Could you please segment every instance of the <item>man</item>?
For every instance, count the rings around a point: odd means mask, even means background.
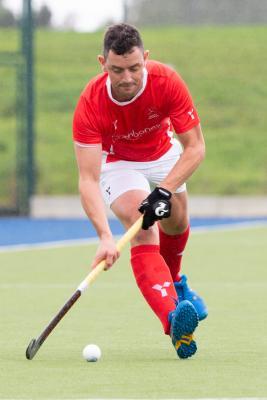
[[[73,125],[73,135],[79,172],[79,188],[84,209],[96,229],[100,242],[92,267],[96,266],[99,261],[105,258],[107,270],[119,257],[106,215],[103,198],[127,229],[138,219],[140,212],[144,215],[142,229],[131,242],[131,265],[138,285],[144,297],[161,322],[165,333],[170,335],[179,358],[187,358],[193,355],[197,349],[193,334],[200,320],[207,316],[207,309],[202,299],[188,287],[185,276],[180,276],[181,259],[189,234],[189,221],[187,204],[186,181],[196,169],[204,157],[205,147],[198,116],[187,88],[177,73],[167,66],[155,61],[149,61],[139,33],[133,26],[126,24],[119,24],[109,27],[105,35],[103,55],[98,57],[103,73],[91,80],[82,93],[75,111]],[[178,134],[179,141],[173,138],[172,129]],[[150,184],[155,187],[150,194]]]

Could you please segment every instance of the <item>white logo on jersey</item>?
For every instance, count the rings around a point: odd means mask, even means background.
[[[116,131],[117,130],[117,126],[118,120],[114,120],[116,121],[113,121],[114,130]]]
[[[116,142],[120,140],[128,140],[132,141],[137,140],[142,137],[148,134],[152,133],[157,130],[161,128],[161,124],[157,124],[151,127],[147,127],[141,130],[137,131],[134,130],[134,129],[128,133],[119,135],[120,134],[115,134],[112,136],[113,142]]]
[[[194,113],[194,109],[190,110],[192,111],[188,111],[188,113],[192,120],[196,119],[195,118]]]
[[[164,284],[163,285],[157,284],[152,287],[152,289],[154,289],[161,292],[161,296],[164,297],[165,297],[169,294],[167,294],[167,290],[165,288],[169,287],[172,284],[169,282],[164,282]]]

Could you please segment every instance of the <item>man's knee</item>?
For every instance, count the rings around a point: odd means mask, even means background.
[[[132,246],[134,246],[146,244],[159,244],[159,236],[158,227],[156,223],[154,225],[147,230],[140,229],[131,242]],[[129,229],[136,221],[140,216],[141,215],[138,211],[138,214],[133,213],[125,215],[120,220],[126,229]]]
[[[177,194],[173,195],[172,200],[172,204],[171,215],[169,218],[161,220],[160,223],[161,229],[167,234],[174,235],[183,233],[188,228],[189,222],[188,208],[187,197],[187,192]]]
[[[165,220],[160,221],[160,227],[166,234],[173,235],[181,234],[181,233],[185,232],[188,227],[189,223],[189,219],[185,217],[183,218],[171,219],[168,221],[167,219]]]
[[[120,221],[124,225],[125,229],[129,229],[136,221],[141,215],[138,209],[142,201],[147,197],[147,192],[140,190],[133,190],[123,194],[119,198],[115,200],[111,207],[113,211]],[[131,243],[133,247],[142,244],[159,244],[159,236],[157,224],[153,224],[155,225],[148,230],[141,229],[134,238]]]
[[[135,246],[145,244],[149,244],[158,245],[159,243],[159,233],[157,224],[155,224],[147,230],[140,229],[140,230],[137,234],[132,241],[132,246]]]

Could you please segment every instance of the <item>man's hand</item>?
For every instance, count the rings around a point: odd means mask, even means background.
[[[155,221],[160,220],[164,218],[169,218],[171,211],[171,206],[170,199],[172,195],[169,191],[165,189],[160,187],[156,187],[144,201],[141,204],[138,210],[144,215],[143,220],[142,229],[146,230],[153,225]]]
[[[118,258],[120,254],[119,253],[116,247],[113,237],[108,237],[110,238],[101,239],[101,240],[94,259],[91,265],[91,268],[94,269],[97,265],[97,264],[103,260],[105,260],[106,263],[105,270],[109,269]]]

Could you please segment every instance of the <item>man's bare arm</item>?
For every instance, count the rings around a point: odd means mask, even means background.
[[[103,259],[106,259],[107,267],[110,267],[116,260],[119,254],[116,249],[112,234],[109,225],[99,184],[101,167],[102,149],[100,144],[93,147],[82,147],[75,144],[75,151],[79,172],[79,189],[81,197],[81,201],[84,209],[88,217],[93,224],[100,239],[100,244],[94,260],[91,267],[95,267],[97,263]]]
[[[205,156],[205,144],[200,124],[189,131],[185,133],[179,135],[179,139],[184,148],[184,150],[180,158],[165,179],[161,182],[160,186],[167,189],[171,192],[173,192],[187,180],[199,166]]]

